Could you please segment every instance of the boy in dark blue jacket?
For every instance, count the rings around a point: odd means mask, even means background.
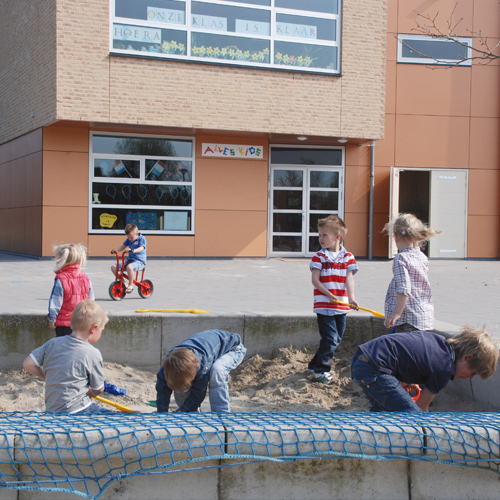
[[[448,339],[429,331],[418,331],[385,335],[372,340],[360,346],[351,363],[352,377],[360,386],[372,405],[371,411],[425,412],[436,395],[453,379],[470,379],[477,374],[484,380],[495,373],[500,351],[492,338],[482,330],[465,327],[459,335]],[[426,384],[416,403],[406,391],[420,389],[420,384]]]
[[[205,398],[208,387],[211,412],[230,412],[230,402],[228,385],[229,373],[241,363],[246,353],[246,348],[243,346],[240,335],[220,330],[208,330],[196,334],[184,341],[169,352],[162,367],[158,372],[156,385],[157,397],[157,412],[168,412],[172,391],[180,412],[190,412],[197,411]]]

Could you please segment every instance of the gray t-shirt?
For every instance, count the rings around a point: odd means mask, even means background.
[[[89,388],[96,390],[100,389],[104,386],[103,363],[102,355],[99,350],[86,341],[68,335],[60,337],[53,338],[40,347],[34,350],[30,355],[36,365],[43,368],[45,375],[45,402],[47,411],[72,413],[83,410],[91,404],[91,400],[87,395]]]

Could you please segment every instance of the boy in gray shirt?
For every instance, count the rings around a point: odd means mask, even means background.
[[[45,380],[45,402],[47,411],[58,412],[67,412],[73,414],[84,412],[110,412],[90,400],[89,396],[96,396],[104,391],[103,359],[99,350],[93,346],[100,338],[108,319],[107,314],[98,303],[88,299],[80,302],[74,310],[71,319],[72,334],[66,336],[53,338],[40,347],[34,350],[23,362],[23,368],[32,374]]]

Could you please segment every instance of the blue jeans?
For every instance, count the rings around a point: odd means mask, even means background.
[[[351,377],[362,389],[364,393],[372,405],[370,411],[409,412],[422,412],[422,411],[403,387],[398,379],[392,375],[386,374],[372,367],[369,363],[359,360],[359,356],[363,353],[358,349],[351,363]]]
[[[308,368],[318,373],[330,372],[334,353],[341,341],[346,327],[346,314],[339,314],[331,316],[321,314],[317,314],[317,320],[321,339],[318,350],[315,355],[309,363]]]
[[[238,344],[233,349],[222,356],[215,361],[210,371],[209,388],[209,399],[212,412],[230,412],[230,402],[228,382],[229,382],[229,372],[238,366],[242,361],[247,351],[243,344]],[[189,389],[186,393],[174,392],[174,397],[179,409],[189,394]]]

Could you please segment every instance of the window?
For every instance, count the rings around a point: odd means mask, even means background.
[[[340,0],[234,0],[112,0],[111,33],[111,53],[237,65],[340,74]]]
[[[398,54],[397,61],[401,63],[412,63],[432,65],[434,64],[451,65],[471,66],[472,46],[472,38],[457,37],[453,40],[428,36],[398,34]]]
[[[152,136],[126,135],[117,136],[94,132],[91,136],[90,172],[90,233],[122,233],[126,225],[130,223],[136,224],[142,232],[166,234],[194,234],[194,140],[183,138],[169,138]]]

